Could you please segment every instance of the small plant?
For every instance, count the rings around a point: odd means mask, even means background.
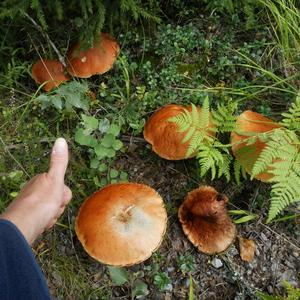
[[[190,273],[195,271],[195,258],[191,255],[181,255],[179,258],[178,265],[179,263],[179,267],[183,274],[185,274]]]
[[[272,296],[262,292],[257,292],[256,295],[260,300],[298,300],[300,297],[300,289],[298,288],[294,288],[289,282],[285,281],[282,282],[284,283],[282,283],[285,288],[287,295],[285,296]]]
[[[171,286],[171,280],[167,273],[163,272],[159,272],[154,275],[154,283],[157,288],[161,291],[165,291],[170,290]]]
[[[127,283],[129,283],[131,288],[131,292],[132,298],[137,298],[138,299],[146,296],[150,293],[149,292],[147,284],[141,279],[144,277],[144,273],[141,271],[135,272],[133,273],[129,272],[124,268],[115,267],[111,266],[108,266],[108,269],[110,277],[112,281],[115,286],[121,286]]]
[[[192,104],[192,111],[190,112],[186,110],[182,113],[169,119],[170,122],[174,122],[178,127],[178,132],[186,132],[182,143],[189,141],[189,146],[185,157],[189,157],[193,153],[197,152],[197,158],[199,162],[200,170],[200,177],[204,177],[208,171],[211,171],[211,179],[220,178],[223,174],[229,182],[230,178],[230,165],[232,161],[232,157],[229,151],[230,144],[223,144],[218,138],[219,133],[229,132],[233,130],[235,126],[235,118],[233,114],[237,107],[237,104],[233,102],[229,102],[227,106],[223,104],[219,104],[216,111],[212,111],[212,123],[208,96],[206,96],[200,111]]]
[[[72,82],[65,84],[61,85],[50,94],[42,94],[37,97],[36,100],[41,103],[43,109],[47,108],[51,106],[59,110],[66,109],[66,111],[72,111],[73,108],[78,108],[87,111],[89,108],[89,104],[90,100],[87,94],[89,89],[87,83],[85,82],[72,81]]]
[[[103,186],[109,182],[116,183],[118,178],[121,180],[127,180],[127,174],[110,167],[109,161],[115,157],[118,151],[123,148],[123,142],[118,138],[121,128],[117,123],[111,123],[107,118],[97,119],[96,117],[83,114],[81,116],[81,125],[75,130],[75,140],[78,144],[89,147],[90,157],[90,168],[97,170],[101,175],[105,174],[107,175],[100,180],[96,177],[93,179],[97,186]]]

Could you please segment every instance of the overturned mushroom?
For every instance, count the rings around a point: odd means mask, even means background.
[[[70,77],[64,73],[64,66],[59,61],[48,59],[40,59],[33,65],[32,70],[32,76],[36,83],[41,84],[46,83],[42,86],[45,91],[49,91],[55,87],[57,87],[63,82],[67,81],[71,78]]]
[[[237,119],[237,130],[231,133],[232,152],[236,158],[249,174],[251,174],[251,171],[256,161],[260,154],[266,146],[265,142],[258,138],[256,140],[253,144],[247,145],[247,140],[256,134],[269,132],[273,130],[281,127],[279,124],[264,116],[258,113],[249,110],[242,113]],[[258,174],[255,178],[265,182],[269,180],[273,175],[268,172],[263,172],[265,173]]]
[[[172,104],[169,104],[156,111],[149,119],[146,123],[144,129],[144,139],[152,145],[152,150],[161,157],[170,160],[179,160],[187,158],[186,156],[189,144],[189,140],[184,143],[181,143],[187,132],[178,132],[178,126],[173,122],[169,121],[170,118],[184,112],[185,109],[191,112],[192,108],[191,106],[184,106]],[[213,136],[215,132],[211,132],[210,133],[208,129],[209,134]],[[197,154],[195,153],[190,156],[191,158]],[[210,129],[212,125],[210,122]]]
[[[81,45],[78,43],[72,46],[69,51],[67,59],[68,63],[67,72],[73,76],[83,78],[88,78],[96,74],[103,74],[111,69],[119,53],[120,49],[119,45],[115,39],[111,37],[108,33],[102,33],[98,41],[96,41],[93,47],[89,49],[85,50],[80,50]]]
[[[184,231],[188,238],[198,249],[198,250],[207,254],[215,254],[225,251],[234,241],[236,234],[236,228],[229,217],[225,206],[229,199],[224,195],[217,192],[213,187],[207,186],[203,186],[192,191],[187,195],[179,209],[178,215]]]
[[[89,197],[82,205],[77,216],[75,228],[78,238],[89,255],[101,262],[109,265],[124,266],[132,265],[143,261],[149,258],[152,254],[160,245],[166,230],[167,216],[163,201],[156,191],[146,185],[134,183],[121,183],[106,186]]]

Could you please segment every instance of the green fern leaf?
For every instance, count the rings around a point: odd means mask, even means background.
[[[209,101],[209,100],[208,96],[206,96],[203,102],[201,109],[199,121],[199,126],[201,129],[205,129],[209,127],[210,110]]]

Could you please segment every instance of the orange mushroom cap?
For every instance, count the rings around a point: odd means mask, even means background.
[[[101,33],[99,41],[95,43],[93,47],[89,49],[80,51],[80,44],[78,43],[72,46],[69,51],[67,59],[68,61],[68,65],[67,69],[68,73],[74,76],[82,78],[88,78],[96,74],[103,74],[111,69],[119,53],[120,49],[119,45],[115,39],[111,37],[108,33]]]
[[[202,186],[192,191],[187,195],[179,209],[178,213],[179,219],[182,224],[183,230],[189,239],[198,249],[198,250],[207,254],[215,254],[225,251],[234,241],[236,234],[236,228],[229,217],[225,206],[229,199],[224,195],[217,192],[213,187],[207,186]]]
[[[167,216],[163,201],[156,191],[146,185],[135,183],[120,183],[106,186],[89,197],[82,205],[77,216],[75,228],[78,238],[89,255],[100,262],[111,265],[122,266],[127,266],[139,263],[149,258],[152,254],[160,245],[166,230]]]
[[[36,83],[41,84],[45,83],[46,84],[42,87],[45,91],[49,91],[55,87],[58,87],[61,83],[69,80],[70,78],[69,76],[64,74],[64,68],[63,64],[58,61],[49,59],[39,59],[32,67],[32,76]]]
[[[258,138],[255,143],[247,146],[247,141],[251,136],[248,134],[255,133],[261,133],[268,132],[281,127],[279,124],[264,116],[258,113],[249,110],[242,113],[237,119],[237,130],[232,132],[231,134],[232,152],[236,158],[245,169],[249,173],[250,173],[256,161],[260,154],[266,146],[266,143],[262,141]],[[257,175],[255,178],[265,182],[274,176],[270,172],[265,172]]]
[[[187,158],[186,155],[189,145],[189,141],[182,143],[182,139],[183,140],[187,132],[178,132],[178,126],[174,122],[170,122],[169,118],[173,117],[179,114],[184,112],[185,108],[189,111],[193,110],[192,109],[191,105],[187,106],[176,105],[174,104],[170,104],[161,108],[154,113],[149,119],[146,123],[143,132],[145,140],[151,144],[153,151],[161,157],[165,159],[172,160],[179,160]],[[212,131],[208,133],[213,137],[215,133]],[[197,154],[195,153],[188,158],[193,157]],[[212,129],[212,122],[210,122],[210,126]]]

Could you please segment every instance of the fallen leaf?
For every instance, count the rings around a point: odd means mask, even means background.
[[[247,262],[251,262],[254,258],[254,256],[256,248],[256,242],[255,244],[254,240],[248,239],[241,237],[239,237],[239,246],[241,259]]]

